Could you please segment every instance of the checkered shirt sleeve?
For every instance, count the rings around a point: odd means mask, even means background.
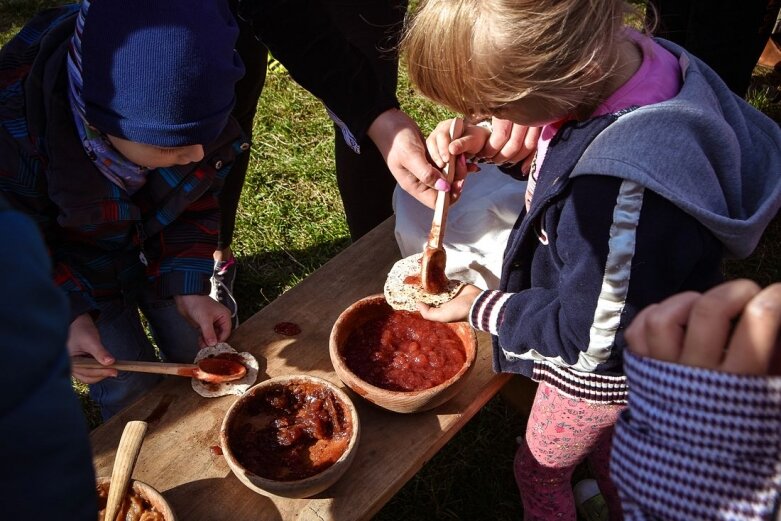
[[[629,407],[617,423],[613,444],[611,475],[619,490],[626,520],[715,520],[719,519],[756,520],[776,519],[781,498],[781,377],[736,375],[664,362],[626,353],[625,368],[629,386]]]

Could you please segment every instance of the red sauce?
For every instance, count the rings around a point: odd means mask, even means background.
[[[446,291],[448,284],[448,280],[444,271],[444,267],[435,262],[429,263],[428,285],[422,289],[429,293],[438,294]]]
[[[313,383],[302,382],[274,386],[254,396],[241,407],[229,432],[229,445],[236,458],[244,467],[258,476],[281,481],[299,480],[316,474],[326,469],[339,459],[348,446],[352,432],[352,425],[348,409],[330,390]]]
[[[223,455],[222,447],[218,445],[214,445],[210,447],[210,450],[213,455],[218,456]]]
[[[455,375],[464,365],[466,358],[464,346],[458,336],[448,325],[423,319],[418,313],[402,311],[390,311],[385,315],[368,321],[350,334],[342,350],[347,366],[362,379],[375,386],[394,391],[410,391],[426,389],[440,384]]]
[[[294,336],[300,334],[302,330],[298,325],[292,322],[279,322],[273,328],[276,333],[288,336]]]
[[[421,285],[421,275],[419,274],[412,274],[414,275],[410,275],[406,276],[403,282],[408,285],[419,286]]]
[[[122,502],[116,517],[114,521],[124,521],[128,519],[137,519],[147,521],[165,521],[163,514],[153,507],[146,497],[140,494],[133,486],[129,486],[125,497]],[[105,510],[107,505],[107,501],[109,488],[109,483],[102,483],[97,485],[98,505],[98,521],[105,521]]]
[[[212,357],[207,357],[198,362],[198,367],[203,371],[214,375],[225,376],[232,376],[244,373],[246,369],[242,363],[237,360],[228,359],[221,355],[231,354],[233,353],[225,353]]]

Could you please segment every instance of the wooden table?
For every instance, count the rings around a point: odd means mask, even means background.
[[[154,486],[167,498],[180,521],[251,520],[347,520],[371,518],[501,387],[508,377],[492,373],[490,336],[478,332],[479,347],[476,363],[461,394],[432,411],[405,416],[379,409],[347,390],[359,410],[362,432],[356,458],[346,474],[333,487],[310,499],[267,498],[248,489],[231,473],[223,457],[214,450],[219,444],[218,434],[223,417],[236,396],[205,399],[193,392],[188,379],[171,377],[97,429],[91,435],[96,474],[110,476],[115,451],[126,421],[143,419],[150,424],[133,476]],[[238,350],[250,352],[260,360],[260,379],[286,374],[307,373],[341,384],[330,363],[328,343],[331,326],[342,311],[359,298],[381,292],[386,274],[399,257],[392,217],[245,322],[232,336],[229,343]],[[283,320],[297,323],[303,331],[292,338],[275,333],[272,327]]]

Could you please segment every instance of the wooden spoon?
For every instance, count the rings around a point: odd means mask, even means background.
[[[434,215],[428,241],[422,255],[421,270],[421,285],[426,292],[435,294],[445,291],[448,281],[445,275],[446,253],[442,245],[451,196],[449,192],[438,191],[435,204]],[[443,172],[448,182],[452,183],[455,173],[458,156],[451,156]],[[454,118],[451,124],[450,131],[451,141],[460,137],[463,132],[463,118]]]
[[[72,357],[71,362],[74,367],[93,368],[98,368],[102,369],[111,368],[124,371],[163,374],[191,377],[209,383],[220,383],[238,380],[245,376],[247,369],[244,365],[236,361],[215,357],[204,358],[196,364],[186,364],[155,362],[133,361],[117,361],[109,366],[101,365],[96,359],[85,357]]]
[[[131,421],[126,424],[122,434],[115,458],[108,493],[104,521],[114,521],[119,511],[126,494],[128,484],[140,450],[147,428],[147,423],[143,421]]]

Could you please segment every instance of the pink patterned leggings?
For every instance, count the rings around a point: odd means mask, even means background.
[[[528,422],[524,440],[517,451],[514,462],[514,472],[524,507],[524,520],[576,520],[576,513],[572,488],[570,481],[575,467],[586,458],[609,508],[611,520],[620,520],[622,516],[618,494],[609,477],[608,467],[613,427],[625,405],[613,404],[598,404],[568,397],[547,383],[541,382],[537,390]]]

